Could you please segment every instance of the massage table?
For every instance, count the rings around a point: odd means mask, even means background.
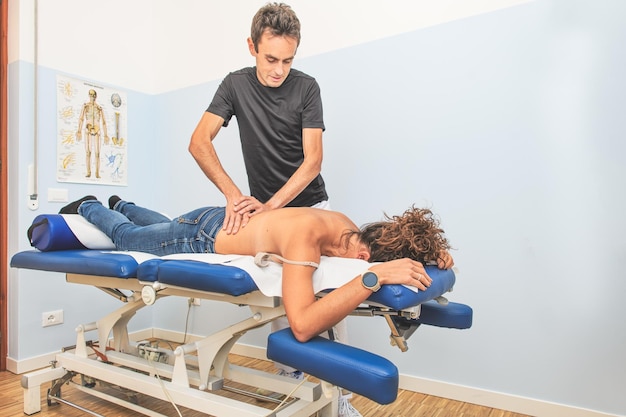
[[[297,342],[289,328],[270,334],[267,341],[267,358],[300,370],[320,381],[302,381],[231,364],[227,356],[239,338],[249,330],[257,328],[285,315],[280,295],[273,295],[271,287],[280,281],[280,265],[259,268],[253,257],[234,255],[185,254],[157,257],[144,253],[115,251],[112,242],[96,228],[77,215],[37,215],[27,233],[34,249],[16,253],[11,260],[11,267],[65,273],[67,282],[94,286],[119,300],[121,306],[98,320],[77,326],[76,345],[57,354],[51,367],[26,374],[21,378],[24,391],[24,413],[30,415],[41,410],[40,387],[45,383],[51,384],[47,397],[48,405],[63,403],[85,410],[61,398],[61,387],[80,375],[80,381],[74,385],[80,390],[148,416],[165,416],[147,408],[97,389],[96,382],[113,385],[215,416],[307,416],[314,415],[337,416],[338,386],[382,404],[389,404],[397,398],[399,378],[398,369],[389,360],[373,353],[318,336],[305,343]],[[390,341],[404,352],[408,350],[407,340],[420,325],[459,329],[471,328],[473,310],[467,305],[447,301],[443,296],[455,283],[454,271],[425,266],[434,283],[425,291],[417,291],[401,285],[385,285],[355,310],[353,315],[383,318],[391,328]],[[154,347],[146,342],[132,342],[128,330],[128,323],[141,308],[171,296],[227,302],[250,309],[247,318],[200,339],[169,350]],[[335,275],[346,275],[350,279],[366,269],[368,264],[358,260],[323,257],[316,274],[323,275],[316,292],[321,298],[338,286],[330,287]],[[226,390],[225,380],[282,394],[289,399],[272,409],[220,395],[220,390]]]

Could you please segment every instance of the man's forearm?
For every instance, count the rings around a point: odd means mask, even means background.
[[[188,148],[189,151],[201,169],[207,177],[227,198],[232,197],[237,198],[241,193],[239,189],[228,175],[221,164],[212,142],[223,123],[223,119],[210,113],[205,112],[193,133]]]
[[[208,145],[200,146],[190,146],[190,152],[203,172],[212,183],[227,197],[240,194],[240,190],[238,188],[224,169],[211,143],[209,141]]]
[[[294,173],[290,178],[266,203],[266,205],[274,209],[284,207],[299,195],[321,171],[321,164],[316,162],[307,162],[306,159],[303,163]]]

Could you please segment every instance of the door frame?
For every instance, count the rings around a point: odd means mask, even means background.
[[[8,310],[7,304],[8,274],[8,245],[7,238],[8,217],[7,213],[8,205],[7,198],[8,194],[7,153],[7,137],[8,131],[7,127],[8,115],[7,107],[8,71],[8,43],[7,39],[8,31],[8,0],[0,0],[1,43],[0,48],[0,371],[5,371],[8,345],[7,340],[8,322],[7,318]]]

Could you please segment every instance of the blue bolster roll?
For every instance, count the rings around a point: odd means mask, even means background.
[[[394,402],[398,394],[399,376],[397,367],[388,360],[380,356],[357,348],[323,338],[318,336],[304,343],[297,341],[289,328],[270,334],[268,338],[267,353],[268,359],[280,362],[314,376],[318,378],[366,397],[380,404],[388,404]]]
[[[94,225],[78,214],[43,214],[36,217],[28,230],[28,237],[31,245],[43,252],[57,251],[77,249],[93,249],[112,250],[116,248],[110,238]]]
[[[43,214],[36,216],[28,230],[28,236],[31,246],[32,246],[44,252],[51,251],[78,249],[87,249],[78,239],[72,231],[62,216],[58,214]]]

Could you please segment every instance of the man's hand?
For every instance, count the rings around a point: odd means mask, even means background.
[[[271,210],[271,207],[262,203],[252,196],[239,195],[237,198],[227,198],[226,211],[223,229],[225,230],[227,234],[235,234],[242,228],[246,226],[252,216],[265,211]]]
[[[264,211],[268,211],[272,209],[271,207],[266,204],[262,203],[254,197],[250,196],[243,196],[234,202],[234,210],[237,214],[241,216],[241,227],[245,227],[249,221],[250,218],[255,215]]]
[[[242,223],[242,215],[238,213],[235,207],[235,201],[237,201],[243,196],[239,195],[241,196],[235,198],[231,197],[232,198],[226,197],[225,217],[223,225],[223,229],[228,235],[237,233]]]

